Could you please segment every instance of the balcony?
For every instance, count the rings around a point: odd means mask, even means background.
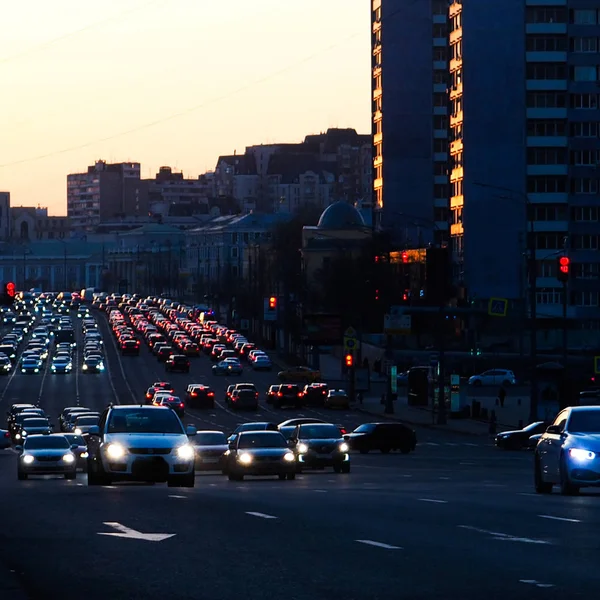
[[[456,86],[450,89],[450,100],[452,100],[462,95],[463,93],[463,84],[461,83]]]
[[[453,31],[449,34],[449,44],[451,45],[459,41],[462,37],[462,27]]]
[[[450,150],[450,154],[452,155],[457,153],[463,150],[463,141],[461,140],[456,140],[452,142],[451,141]]]
[[[382,165],[383,161],[383,157],[382,156],[378,156],[373,159],[373,167],[376,168],[381,165]]]
[[[452,59],[450,60],[449,69],[450,72],[453,72],[461,68],[463,63],[462,58],[458,58],[456,59]]]
[[[464,175],[463,167],[457,167],[451,171],[450,177],[450,181],[453,182],[463,179]]]
[[[377,100],[382,94],[382,88],[378,88],[373,91],[373,100]]]
[[[449,10],[449,18],[451,19],[462,11],[462,2],[455,2],[450,5]]]
[[[381,189],[383,186],[383,178],[378,178],[374,180],[373,185],[374,190]]]
[[[450,118],[450,126],[452,127],[461,124],[463,121],[463,111],[459,111],[456,115],[451,115]]]
[[[463,224],[461,223],[455,223],[457,224],[452,224],[450,228],[450,234],[454,236],[459,235],[463,235],[464,233]]]
[[[464,205],[464,196],[462,195],[458,195],[450,198],[450,208],[453,209],[462,208]]]
[[[382,133],[376,133],[373,138],[373,145],[375,145],[375,146],[381,143],[382,143],[383,135]]]

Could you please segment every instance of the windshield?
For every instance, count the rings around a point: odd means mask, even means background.
[[[600,411],[594,410],[589,410],[587,411],[573,411],[569,420],[568,427],[568,432],[593,433],[600,433]]]
[[[74,445],[75,444],[81,446],[86,446],[86,443],[83,437],[79,435],[68,434],[64,436],[68,441],[70,445]]]
[[[48,427],[48,420],[46,419],[40,418],[36,419],[34,418],[24,419],[23,426],[26,427]]]
[[[341,438],[341,433],[339,428],[333,425],[321,424],[315,424],[313,425],[304,425],[300,427],[299,437],[305,439],[309,439]]]
[[[354,433],[367,433],[371,432],[375,429],[375,425],[373,424],[362,424],[354,430]]]
[[[540,428],[543,424],[543,422],[535,422],[526,426],[523,430],[523,431],[528,432],[533,431]]]
[[[26,440],[24,444],[24,449],[27,450],[50,449],[63,449],[68,450],[70,447],[67,439],[63,436],[43,436],[39,437],[31,437]]]
[[[266,429],[267,425],[266,423],[246,423],[238,426],[234,432],[235,433],[250,431],[261,431]]]
[[[85,416],[87,417],[80,417],[76,419],[76,422],[77,426],[86,425],[94,425],[98,424],[99,420],[99,417],[89,417]]]
[[[227,445],[225,434],[216,432],[207,433],[203,433],[199,432],[196,436],[195,440],[198,445]]]
[[[282,435],[288,440],[290,439],[295,430],[295,427],[291,426],[289,427],[284,427],[279,430]]]
[[[180,434],[184,433],[182,425],[175,413],[173,411],[165,409],[160,410],[133,408],[131,409],[121,409],[112,413],[108,426],[108,433],[151,433]]]
[[[240,438],[238,447],[243,449],[258,448],[284,448],[288,446],[285,439],[281,434],[271,433],[258,433],[246,433],[241,435]]]

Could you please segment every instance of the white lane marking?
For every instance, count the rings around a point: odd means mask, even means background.
[[[45,367],[40,386],[40,389],[37,402],[38,406],[39,406],[42,398],[43,392],[44,387],[51,361],[50,356],[46,359],[46,362]]]
[[[171,498],[178,499],[187,499],[187,496],[177,495],[170,495],[167,497]]]
[[[440,444],[439,443],[431,442],[426,442],[418,444],[421,446],[440,446]]]
[[[217,484],[215,483],[210,483],[209,486],[212,487],[217,487]]]
[[[447,443],[449,442],[446,443],[443,445],[455,447],[460,445],[457,443]]]
[[[556,587],[552,584],[541,583],[536,580],[527,580],[523,579],[518,581],[521,583],[533,585],[534,585],[539,588],[547,588]]]
[[[208,415],[211,417],[215,417],[217,416],[216,413],[212,413]]]
[[[315,491],[313,492],[320,493],[327,493],[327,490],[320,489],[316,489],[312,491]]]
[[[134,403],[138,403],[138,399],[133,390],[126,375],[121,356],[117,347],[114,335],[111,335],[110,328],[109,329],[109,336],[111,340],[122,376],[129,391],[132,399]],[[108,355],[106,358],[107,365],[109,362]],[[106,319],[105,323],[108,328],[108,322]]]
[[[420,498],[419,501],[433,503],[444,504],[448,503],[448,501],[436,499],[422,498]]]
[[[266,513],[254,512],[246,511],[246,514],[260,518],[265,519],[277,519],[277,517],[272,515],[264,514]]]
[[[401,477],[406,478],[411,478],[414,476],[411,474],[404,474],[402,475],[401,476]]]
[[[79,345],[76,346],[75,357],[75,388],[76,404],[79,405],[80,403],[79,380],[79,374],[80,376],[79,367],[79,356],[80,352]]]
[[[248,422],[252,422],[254,420],[249,418],[244,417],[237,413],[230,410],[220,403],[215,401],[215,405],[221,409],[229,414],[234,416],[238,419]]]
[[[538,517],[546,519],[559,521],[576,523],[580,523],[581,521],[582,520],[576,519],[568,518],[552,516],[550,515],[538,515]]]
[[[448,477],[439,477],[440,480],[449,480],[452,478]]]
[[[459,525],[458,528],[464,529],[490,536],[493,539],[499,541],[510,541],[524,543],[543,545],[551,545],[549,541],[532,538],[521,537],[499,532],[492,531],[465,525]]]
[[[375,547],[391,550],[402,550],[402,548],[398,546],[395,546],[371,540],[355,540],[356,542]]]
[[[301,417],[305,417],[305,414],[299,413],[298,416]]]
[[[98,535],[127,538],[148,541],[159,542],[175,536],[176,534],[143,533],[127,527],[117,522],[104,522],[105,525],[114,529],[119,533],[107,533],[99,532]]]
[[[115,486],[109,485],[111,486],[101,486],[105,489],[116,489],[116,486]]]
[[[471,443],[465,443],[467,442],[463,443],[463,445],[471,447],[477,447],[481,446],[479,444]]]
[[[530,493],[519,493],[517,494],[521,496],[534,497],[538,497],[538,494]]]
[[[85,485],[81,483],[77,483],[77,486],[83,487],[81,486]]]

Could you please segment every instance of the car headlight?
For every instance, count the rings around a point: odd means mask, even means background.
[[[83,458],[87,458],[89,457],[89,453],[88,452],[85,452],[81,453],[80,457]]]
[[[304,453],[308,452],[308,448],[309,449],[307,445],[303,443],[302,443],[298,445],[298,449],[297,447],[299,453]]]
[[[253,459],[251,454],[247,453],[243,453],[238,457],[239,462],[246,465],[251,463]]]
[[[177,454],[178,458],[186,460],[191,460],[194,456],[194,449],[190,444],[186,444],[177,448]]]
[[[103,363],[101,363],[98,365],[98,369],[101,371],[105,370],[103,369],[105,368]]]
[[[22,459],[25,464],[30,464],[34,462],[34,456],[27,454],[26,454],[22,456]]]
[[[283,457],[284,461],[289,462],[293,462],[295,459],[295,457],[293,453],[286,453]]]
[[[344,442],[345,443],[341,443],[339,447],[340,452],[341,452],[345,453],[349,451],[349,446],[348,444]]]
[[[77,435],[82,435],[82,430],[80,428],[76,428],[74,431],[74,434]]]
[[[125,454],[125,448],[119,444],[112,443],[107,446],[106,452],[109,458],[116,459],[122,458]]]
[[[569,451],[569,455],[573,458],[577,460],[591,460],[596,457],[596,453],[587,450],[575,448],[571,448]]]
[[[51,368],[52,371],[56,371],[56,366],[54,365],[52,365]]]
[[[39,373],[39,368],[35,368],[34,371],[34,373]]]
[[[86,370],[88,369],[88,365],[84,364],[82,368],[82,370]]]
[[[64,455],[63,455],[62,459],[65,463],[70,464],[74,462],[75,460],[75,458],[73,454],[66,454]]]
[[[15,435],[15,439],[17,440],[21,439],[22,436],[18,433]]]

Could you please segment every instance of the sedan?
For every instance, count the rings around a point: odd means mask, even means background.
[[[542,494],[550,493],[554,485],[559,485],[562,495],[576,495],[582,487],[600,487],[600,407],[582,406],[578,407],[569,407],[561,411],[537,443],[534,458],[534,476],[536,492]]]
[[[196,436],[192,440],[196,455],[196,470],[222,470],[224,457],[225,453],[228,449],[228,444],[224,433],[219,431],[198,431]]]
[[[42,370],[43,364],[41,359],[34,357],[26,356],[21,362],[21,372],[25,374],[38,373]]]
[[[242,375],[243,371],[243,368],[240,361],[234,358],[229,358],[225,360],[220,362],[212,367],[212,371],[214,375]]]
[[[103,360],[96,356],[87,356],[84,360],[82,367],[82,371],[85,373],[98,373],[103,372],[105,368]]]
[[[224,469],[230,481],[242,481],[245,475],[277,475],[280,480],[295,478],[296,466],[295,456],[288,447],[287,441],[281,433],[272,431],[260,431],[258,432],[243,432],[238,435],[235,441],[231,443],[225,456]]]
[[[72,450],[75,455],[77,459],[77,468],[87,470],[87,464],[88,452],[87,445],[85,439],[81,435],[71,434],[65,434],[65,437],[68,441],[72,448]],[[78,446],[75,449],[74,446]]]
[[[22,446],[17,446],[16,449],[19,454],[17,473],[19,480],[27,480],[29,475],[38,474],[62,474],[67,479],[76,479],[77,459],[73,451],[77,446],[70,445],[65,436],[60,434],[52,435],[32,435],[25,440]]]
[[[495,441],[495,445],[506,450],[518,450],[530,447],[530,436],[544,433],[549,425],[549,423],[542,421],[538,421],[528,425],[523,429],[511,431],[505,431],[496,435]]]
[[[268,371],[272,370],[273,365],[269,357],[265,354],[261,355],[257,355],[251,362],[252,369],[256,371],[263,370]]]
[[[72,362],[70,357],[65,355],[61,355],[55,357],[52,362],[51,367],[51,373],[67,373],[71,372],[72,368]]]
[[[468,383],[470,385],[476,386],[489,385],[505,386],[516,385],[516,377],[512,371],[503,369],[492,369],[484,372],[478,375],[473,376],[469,378]]]
[[[290,436],[290,445],[293,449],[297,458],[297,467],[299,472],[304,468],[317,468],[332,467],[335,473],[350,473],[350,466],[349,445],[343,439],[339,427],[333,424],[306,424],[298,425],[295,432]]]

